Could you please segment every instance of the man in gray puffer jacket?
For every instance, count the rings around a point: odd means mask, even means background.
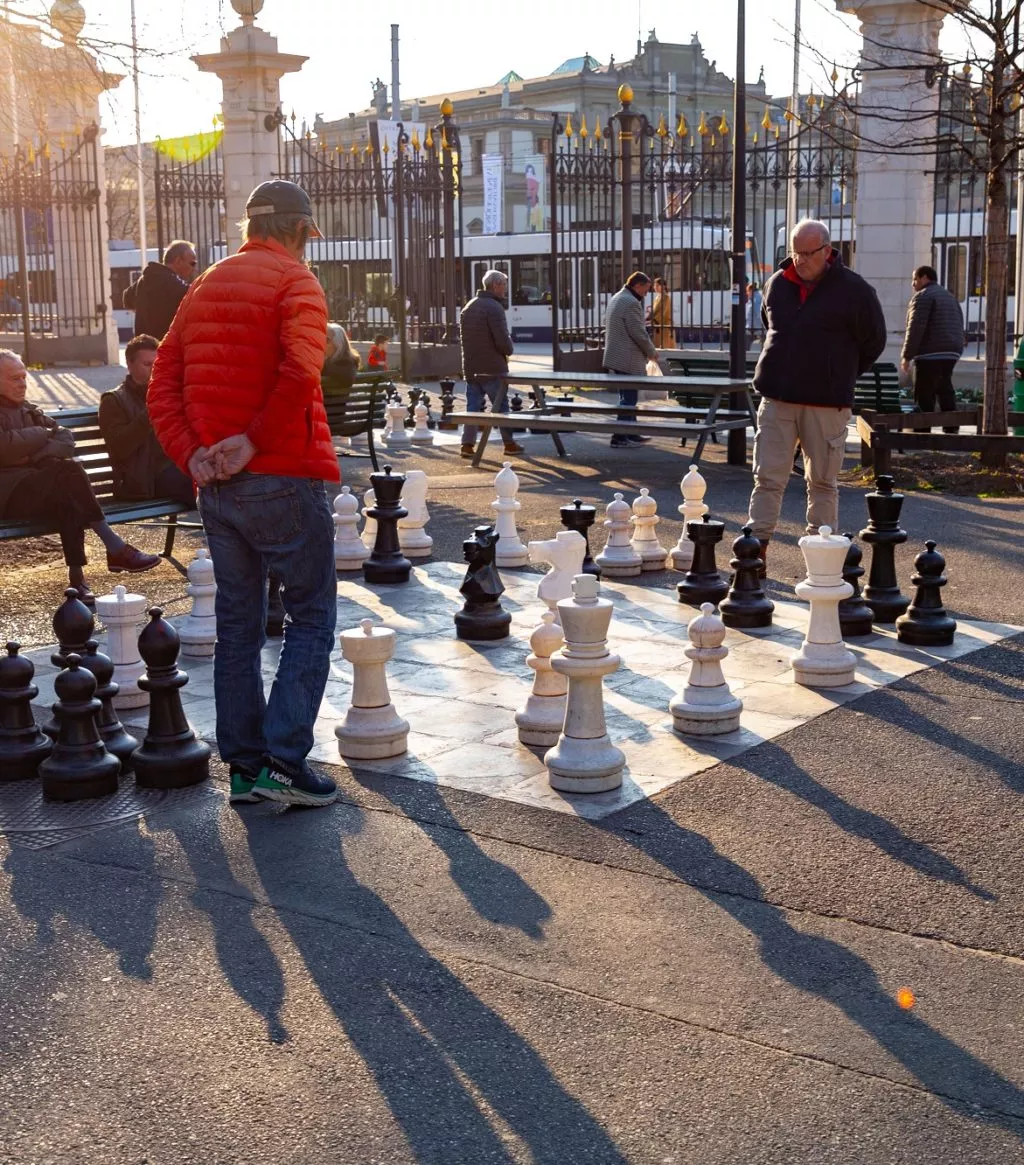
[[[463,376],[467,384],[467,410],[476,412],[484,410],[485,400],[490,400],[493,412],[508,413],[507,389],[503,378],[508,370],[508,358],[514,351],[505,316],[507,276],[499,270],[489,270],[484,274],[481,291],[463,308],[460,317],[460,340],[462,356]],[[461,455],[468,458],[473,456],[477,433],[476,426],[466,425],[463,430]],[[516,443],[512,428],[501,427],[505,454],[516,454],[525,451]]]
[[[642,272],[634,272],[628,278],[625,285],[609,302],[605,320],[605,342],[603,365],[606,372],[630,375],[646,375],[647,361],[657,359],[657,351],[646,330],[644,316],[644,300],[651,286],[651,279]],[[609,443],[613,448],[644,443],[651,438],[639,436],[614,435]],[[636,389],[619,390],[619,404],[624,407],[636,405],[639,396]],[[618,419],[628,421],[636,419],[633,413],[620,413]]]
[[[911,375],[916,405],[923,412],[935,411],[937,398],[939,411],[956,411],[956,401],[952,378],[953,370],[965,346],[965,339],[962,310],[955,297],[939,283],[937,273],[933,267],[922,265],[914,270],[912,284],[915,293],[908,303],[905,337],[901,355],[901,368]],[[958,426],[944,427],[945,433],[958,433]]]

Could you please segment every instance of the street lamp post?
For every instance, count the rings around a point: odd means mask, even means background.
[[[732,228],[732,256],[730,350],[730,377],[740,379],[746,376],[745,280],[746,276],[746,209],[745,168],[746,146],[745,41],[745,0],[737,0],[737,33],[733,123]],[[746,433],[744,429],[729,430],[727,458],[729,464],[744,465],[746,461]],[[729,407],[734,410],[744,407],[740,394],[732,394]]]

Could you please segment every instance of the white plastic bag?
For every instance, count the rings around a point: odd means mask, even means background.
[[[650,376],[662,377],[664,374],[659,364],[654,360],[648,360],[646,366],[646,374]]]

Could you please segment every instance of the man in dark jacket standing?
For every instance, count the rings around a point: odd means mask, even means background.
[[[146,404],[146,394],[158,348],[158,341],[150,335],[137,335],[125,346],[128,374],[120,387],[101,395],[98,413],[99,425],[111,457],[115,498],[127,500],[146,500],[154,498],[168,498],[192,509],[195,504],[195,493],[191,479],[177,468],[164,452],[154,434]]]
[[[952,377],[954,368],[963,351],[965,344],[963,317],[959,303],[949,291],[940,285],[934,268],[923,264],[914,270],[912,280],[914,291],[908,305],[904,343],[901,354],[901,368],[911,375],[915,401],[921,412],[934,412],[937,400],[940,411],[955,411],[956,401]],[[958,426],[944,427],[946,433],[958,433]]]
[[[485,400],[490,400],[493,411],[508,414],[507,388],[502,376],[508,372],[508,358],[514,351],[507,325],[504,306],[507,287],[507,276],[499,270],[489,270],[484,274],[481,291],[463,309],[460,316],[460,339],[462,356],[463,376],[467,384],[467,411],[484,411]],[[468,458],[473,456],[477,433],[476,426],[466,425],[463,430],[461,455]],[[523,447],[516,442],[511,428],[501,427],[505,454],[523,453]]]
[[[883,313],[874,289],[862,278],[844,266],[824,223],[803,219],[791,232],[790,255],[765,285],[761,310],[766,337],[754,375],[754,385],[762,396],[754,448],[754,489],[751,497],[749,522],[761,543],[763,559],[776,525],[798,442],[803,452],[807,493],[806,530],[812,534],[825,524],[835,530],[838,524],[838,474],[842,466],[857,377],[869,369],[885,347],[887,333]]]
[[[149,263],[139,278],[124,291],[122,301],[124,309],[135,311],[134,331],[136,335],[150,335],[161,341],[166,333],[196,271],[197,258],[193,243],[183,240],[175,240],[165,250],[162,263]]]

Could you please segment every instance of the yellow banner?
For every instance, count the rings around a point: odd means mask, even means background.
[[[206,157],[216,149],[223,137],[223,129],[217,129],[212,131],[199,133],[170,139],[157,139],[154,148],[163,155],[179,163],[194,163]]]

